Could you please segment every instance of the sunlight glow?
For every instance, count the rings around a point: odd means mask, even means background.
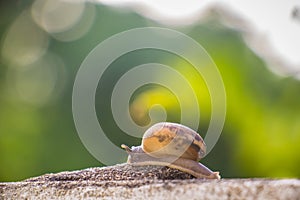
[[[101,3],[116,6],[124,6],[133,8],[137,12],[149,18],[165,24],[178,25],[188,25],[200,19],[206,11],[217,6],[223,6],[235,16],[246,23],[247,32],[250,32],[253,37],[249,39],[245,37],[246,40],[255,51],[273,65],[277,63],[282,67],[287,67],[290,73],[299,73],[300,67],[300,58],[299,54],[300,50],[300,20],[292,17],[293,10],[300,5],[300,0],[294,0],[287,1],[283,0],[279,0],[275,2],[271,0],[260,1],[256,0],[246,0],[242,1],[234,0],[215,0],[211,1],[205,0],[186,0],[184,1],[178,0],[95,0]]]

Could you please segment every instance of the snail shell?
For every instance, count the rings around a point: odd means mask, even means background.
[[[176,156],[193,160],[198,161],[205,155],[206,151],[206,146],[202,138],[198,133],[191,129],[187,127],[180,124],[163,122],[162,123],[158,123],[149,128],[145,133],[143,137],[142,143],[142,147],[144,151],[152,156],[157,157],[164,157],[168,155]]]
[[[198,133],[187,127],[180,124],[165,122],[158,123],[149,128],[145,133],[143,137],[141,146],[130,148],[124,144],[120,146],[125,149],[129,155],[127,162],[139,165],[155,165],[168,166],[190,174],[198,178],[220,179],[219,172],[213,172],[197,161],[204,157],[206,150],[206,146],[202,138]]]

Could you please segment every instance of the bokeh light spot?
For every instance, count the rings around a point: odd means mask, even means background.
[[[51,53],[47,53],[41,59],[27,67],[22,70],[9,70],[7,74],[7,83],[10,95],[26,103],[36,106],[42,106],[56,99],[59,95],[64,87],[66,78],[65,67],[63,62],[58,56]]]
[[[70,29],[72,27],[79,21],[81,17],[85,7],[85,3],[81,1],[73,1],[49,0],[36,0],[32,6],[31,12],[34,19],[36,23],[49,33],[56,33],[63,32]]]
[[[34,62],[40,58],[46,51],[48,47],[48,36],[41,30],[40,30],[32,20],[29,12],[26,10],[18,17],[9,29],[4,40],[2,48],[2,55],[4,59],[10,66],[15,67],[26,66]]]

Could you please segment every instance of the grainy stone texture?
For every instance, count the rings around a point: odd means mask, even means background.
[[[295,200],[300,199],[300,180],[296,179],[230,179],[212,180],[196,179],[190,175],[168,167],[152,166],[135,166],[128,164],[123,164],[114,166],[99,168],[93,168],[70,172],[63,172],[55,174],[48,174],[19,182],[5,183],[0,183],[0,199],[190,199],[255,199],[288,199]]]

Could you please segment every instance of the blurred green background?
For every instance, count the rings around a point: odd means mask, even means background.
[[[90,155],[81,142],[76,131],[72,115],[72,89],[76,73],[87,54],[99,43],[114,34],[137,27],[157,26],[168,27],[145,18],[125,8],[114,8],[89,3],[81,4],[60,3],[54,0],[46,5],[44,1],[1,1],[0,14],[1,57],[0,62],[0,181],[16,181],[45,173],[99,166],[103,165]],[[267,67],[266,62],[256,55],[243,40],[242,33],[221,23],[220,16],[212,13],[205,20],[185,27],[170,27],[186,34],[196,40],[206,49],[217,65],[224,81],[227,97],[227,114],[223,132],[215,147],[202,162],[210,168],[221,172],[222,177],[300,177],[300,105],[300,82],[296,78],[275,74]],[[157,50],[147,49],[128,53],[116,60],[105,73],[99,83],[96,98],[96,111],[107,117],[99,119],[99,123],[110,133],[108,137],[117,145],[124,143],[130,145],[140,145],[140,139],[128,136],[119,129],[114,121],[110,108],[110,98],[114,83],[129,69],[139,64],[154,62],[165,64],[176,68],[190,81],[198,95],[201,114],[199,133],[203,136],[209,124],[210,112],[210,97],[202,78],[194,73],[193,69],[187,62],[172,54]],[[165,88],[154,85],[146,85],[138,90],[132,97],[130,107],[131,115],[137,124],[145,124],[150,121],[147,112],[151,105],[159,103],[167,109],[168,121],[180,122],[180,109],[177,98]],[[47,6],[54,10],[46,10]],[[42,15],[47,11],[46,17]]]

